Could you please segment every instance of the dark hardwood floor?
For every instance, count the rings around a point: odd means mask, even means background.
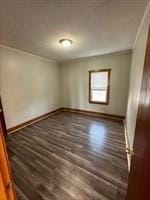
[[[29,126],[19,131],[8,136],[7,142],[12,170],[18,198],[18,200],[125,200],[127,185],[128,174],[127,167],[127,163],[125,151],[124,129],[122,124],[104,119],[66,112],[61,112],[37,123]]]

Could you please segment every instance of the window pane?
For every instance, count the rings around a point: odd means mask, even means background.
[[[102,102],[106,102],[107,96],[107,91],[105,90],[100,90],[102,91],[98,90],[92,90],[91,99],[93,101]]]
[[[105,90],[107,89],[108,81],[108,72],[95,72],[91,74],[91,89],[101,89]]]

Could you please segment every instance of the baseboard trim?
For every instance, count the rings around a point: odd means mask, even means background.
[[[67,112],[71,112],[76,113],[83,114],[91,116],[93,116],[97,117],[110,119],[110,120],[119,122],[123,123],[123,122],[125,118],[126,117],[112,114],[110,114],[97,112],[84,110],[79,109],[75,109],[71,108],[62,107],[58,109],[57,109],[42,115],[27,121],[17,125],[8,129],[7,130],[8,134],[14,133],[15,132],[28,126],[44,119],[49,117],[50,116],[62,111]]]
[[[8,129],[7,130],[8,134],[14,133],[15,132],[30,125],[42,120],[49,117],[50,116],[62,111],[63,109],[64,108],[59,108],[57,109],[42,115],[34,118],[32,119],[17,125]]]
[[[105,118],[113,120],[120,122],[124,123],[123,122],[123,121],[125,118],[125,116],[116,115],[112,114],[103,113],[91,111],[78,109],[63,107],[63,111],[77,113],[84,114],[86,115],[98,117]]]
[[[127,131],[126,120],[123,121],[124,125],[124,132],[125,136],[126,150],[127,157],[128,169],[129,173],[130,171],[131,161],[131,157],[132,157],[130,153],[127,152],[132,152],[132,148],[131,150],[130,145]]]

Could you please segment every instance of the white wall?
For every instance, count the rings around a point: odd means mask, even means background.
[[[52,61],[36,56],[17,50],[11,48],[7,48],[3,46],[0,46],[0,83],[1,89],[0,91],[4,108],[4,112],[7,126],[9,128],[24,122],[58,108],[61,106],[60,89],[60,72],[58,64],[56,62]]]
[[[128,88],[130,68],[131,52],[122,52],[122,53],[106,55],[99,56],[73,60],[65,62],[61,64],[62,83],[63,89],[63,106],[66,107],[94,111],[106,113],[110,114],[123,115],[125,116],[126,112],[127,101],[128,95]],[[88,101],[88,90],[89,85],[88,80],[89,82],[88,70],[95,69],[105,69],[110,68],[112,69],[111,73],[110,96],[110,101],[109,105],[105,105],[91,104]]]
[[[149,24],[150,24],[150,2],[146,10],[141,26],[139,30],[133,51],[131,68],[130,81],[129,96],[127,109],[126,120],[127,132],[129,140],[129,146],[132,150],[133,147],[134,137],[136,122],[138,107],[138,106],[140,91],[144,62],[145,53],[147,40]]]

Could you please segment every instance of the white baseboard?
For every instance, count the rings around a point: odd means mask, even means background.
[[[126,149],[130,150],[131,151],[132,151],[130,147],[128,135],[127,130],[126,124],[126,120],[122,121],[124,122],[124,129],[125,137]],[[127,155],[127,159],[128,167],[128,171],[130,171],[131,161],[131,157],[132,157],[128,152]]]

